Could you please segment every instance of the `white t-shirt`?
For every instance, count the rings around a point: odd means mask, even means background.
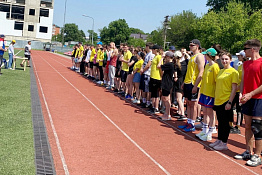
[[[87,55],[85,61],[85,62],[89,62],[90,60],[91,53],[91,49],[89,49],[87,53]]]
[[[31,55],[30,50],[31,52],[31,44],[30,46],[29,44],[25,46],[25,53],[23,54],[27,55]]]
[[[15,55],[14,54],[14,45],[12,44],[10,44],[8,49],[8,53],[11,54]]]
[[[143,70],[148,63],[149,61],[153,62],[152,61],[155,56],[152,52],[151,50],[150,52],[146,54],[145,59],[143,65]],[[151,76],[150,75],[151,69],[151,65],[148,70],[146,70],[143,74]]]

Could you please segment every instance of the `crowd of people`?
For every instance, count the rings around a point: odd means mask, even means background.
[[[231,54],[221,48],[220,44],[215,44],[208,49],[202,48],[199,40],[193,39],[189,44],[190,52],[183,48],[177,51],[174,46],[170,46],[168,51],[164,51],[162,47],[151,43],[147,43],[145,48],[128,46],[127,44],[121,44],[117,49],[113,41],[108,45],[104,45],[99,41],[96,46],[82,45],[82,43],[75,45],[72,54],[72,65],[71,69],[80,73],[97,83],[116,93],[120,94],[134,103],[144,108],[148,108],[148,112],[154,114],[163,113],[159,118],[165,121],[171,120],[173,116],[179,120],[186,120],[186,124],[177,126],[186,132],[193,132],[196,128],[202,128],[201,132],[197,133],[196,137],[203,141],[211,141],[213,133],[218,133],[218,139],[209,145],[215,150],[228,150],[227,143],[230,132],[240,134],[240,128],[244,117],[245,125],[246,151],[233,157],[237,159],[247,160],[246,164],[250,166],[256,166],[261,165],[262,136],[262,59],[259,54],[261,47],[261,42],[256,39],[245,41],[243,50],[236,54],[239,60],[233,62]],[[171,108],[173,104],[177,105],[177,115],[171,116]],[[236,110],[237,118],[235,127],[233,126],[234,120],[234,107]],[[254,141],[255,138],[255,148],[253,151]],[[198,125],[194,123],[201,121]],[[216,119],[218,124],[216,129]],[[184,107],[186,102],[186,111]]]

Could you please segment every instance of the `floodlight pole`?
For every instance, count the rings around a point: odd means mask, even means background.
[[[94,27],[94,18],[90,16],[88,16],[83,14],[82,16],[90,18],[93,20],[92,29],[92,44],[93,46],[93,41]]]

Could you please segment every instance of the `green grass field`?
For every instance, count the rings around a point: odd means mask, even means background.
[[[0,76],[0,174],[7,175],[31,175],[35,174],[34,149],[33,134],[32,121],[31,106],[30,83],[30,73],[28,67],[24,73],[22,66],[21,68],[20,65],[21,60],[17,60],[17,70],[2,69],[2,76]],[[8,59],[8,54],[5,53],[4,58]],[[23,51],[18,55],[19,56],[23,56]],[[17,53],[17,50],[14,52]]]

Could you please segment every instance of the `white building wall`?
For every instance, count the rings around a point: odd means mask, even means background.
[[[21,30],[14,30],[14,26],[15,22],[14,20],[10,20],[6,19],[6,12],[0,12],[0,23],[1,25],[0,30],[0,34],[15,36],[22,36],[23,31]]]
[[[46,39],[50,39],[50,41],[52,37],[53,25],[53,9],[49,9],[49,17],[42,17],[41,15],[40,19],[40,23],[37,23],[36,28],[37,32],[36,30],[36,38]],[[48,29],[47,33],[45,33],[39,32],[40,28],[41,27],[39,26],[48,27]]]

